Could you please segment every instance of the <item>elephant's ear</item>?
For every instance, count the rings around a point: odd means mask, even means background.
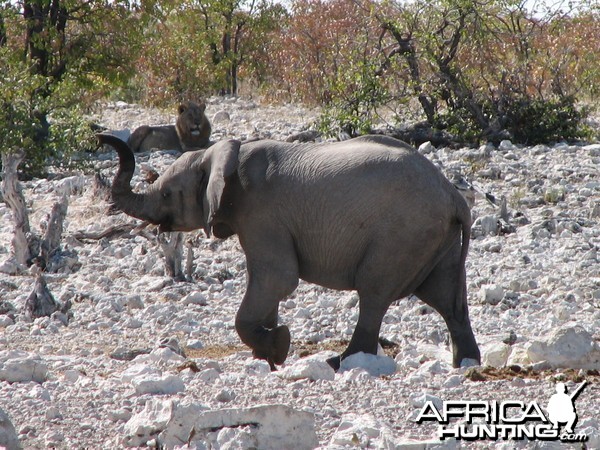
[[[226,186],[227,180],[238,168],[239,160],[238,158],[241,141],[229,140],[227,141],[222,141],[214,145],[207,150],[202,161],[202,167],[206,177],[208,178],[203,199],[203,207],[204,229],[207,235],[210,236],[212,227],[215,217],[218,213],[221,206],[222,197]]]

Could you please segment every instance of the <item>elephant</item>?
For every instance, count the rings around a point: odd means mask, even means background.
[[[273,370],[287,359],[291,338],[287,325],[278,325],[278,304],[296,289],[300,279],[332,289],[357,291],[359,298],[359,317],[349,344],[341,355],[327,360],[337,371],[343,359],[358,352],[376,354],[382,320],[392,301],[414,294],[439,312],[447,324],[452,341],[453,365],[457,368],[465,358],[480,362],[480,355],[468,314],[465,263],[469,247],[471,220],[470,209],[458,191],[433,164],[408,144],[390,137],[371,135],[334,143],[290,143],[267,140],[248,142],[223,140],[205,150],[184,153],[143,193],[133,193],[130,184],[135,168],[134,155],[125,142],[113,136],[100,133],[99,140],[114,147],[118,153],[120,164],[112,185],[112,202],[124,213],[159,226],[159,231],[187,231],[203,229],[208,237],[226,238],[236,234],[246,257],[247,287],[235,319],[235,328],[242,342],[251,348],[255,357],[267,360]]]

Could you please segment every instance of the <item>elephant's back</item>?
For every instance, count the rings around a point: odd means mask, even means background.
[[[342,142],[314,144],[293,144],[271,141],[260,141],[244,144],[240,153],[240,166],[238,172],[245,188],[255,192],[262,190],[268,191],[270,196],[281,195],[285,198],[301,197],[310,201],[333,202],[362,198],[370,202],[376,199],[390,199],[394,196],[408,197],[419,196],[422,201],[432,196],[431,202],[435,203],[441,191],[454,191],[453,187],[433,164],[406,143],[386,136],[367,136]]]
[[[296,157],[290,159],[291,173],[295,170],[298,174],[307,176],[309,182],[311,177],[318,181],[326,179],[333,183],[339,182],[343,184],[351,181],[362,184],[364,189],[371,188],[375,192],[381,189],[412,189],[422,188],[443,182],[441,173],[432,163],[407,144],[401,141],[383,136],[366,136],[352,140],[312,147],[299,152]]]

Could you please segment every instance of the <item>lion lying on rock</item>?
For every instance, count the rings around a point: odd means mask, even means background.
[[[202,102],[198,104],[192,101],[186,101],[179,105],[178,110],[178,116],[175,125],[153,126],[145,125],[137,128],[131,135],[128,140],[128,144],[134,152],[144,152],[156,149],[163,150],[178,150],[182,152],[208,147],[210,142],[211,126],[205,114],[206,103]]]

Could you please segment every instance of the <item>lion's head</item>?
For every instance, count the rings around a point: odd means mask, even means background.
[[[206,104],[203,102],[198,103],[191,101],[187,101],[180,104],[178,108],[178,115],[176,123],[176,130],[182,146],[183,151],[206,147],[209,142],[211,131],[211,126],[205,114]]]

